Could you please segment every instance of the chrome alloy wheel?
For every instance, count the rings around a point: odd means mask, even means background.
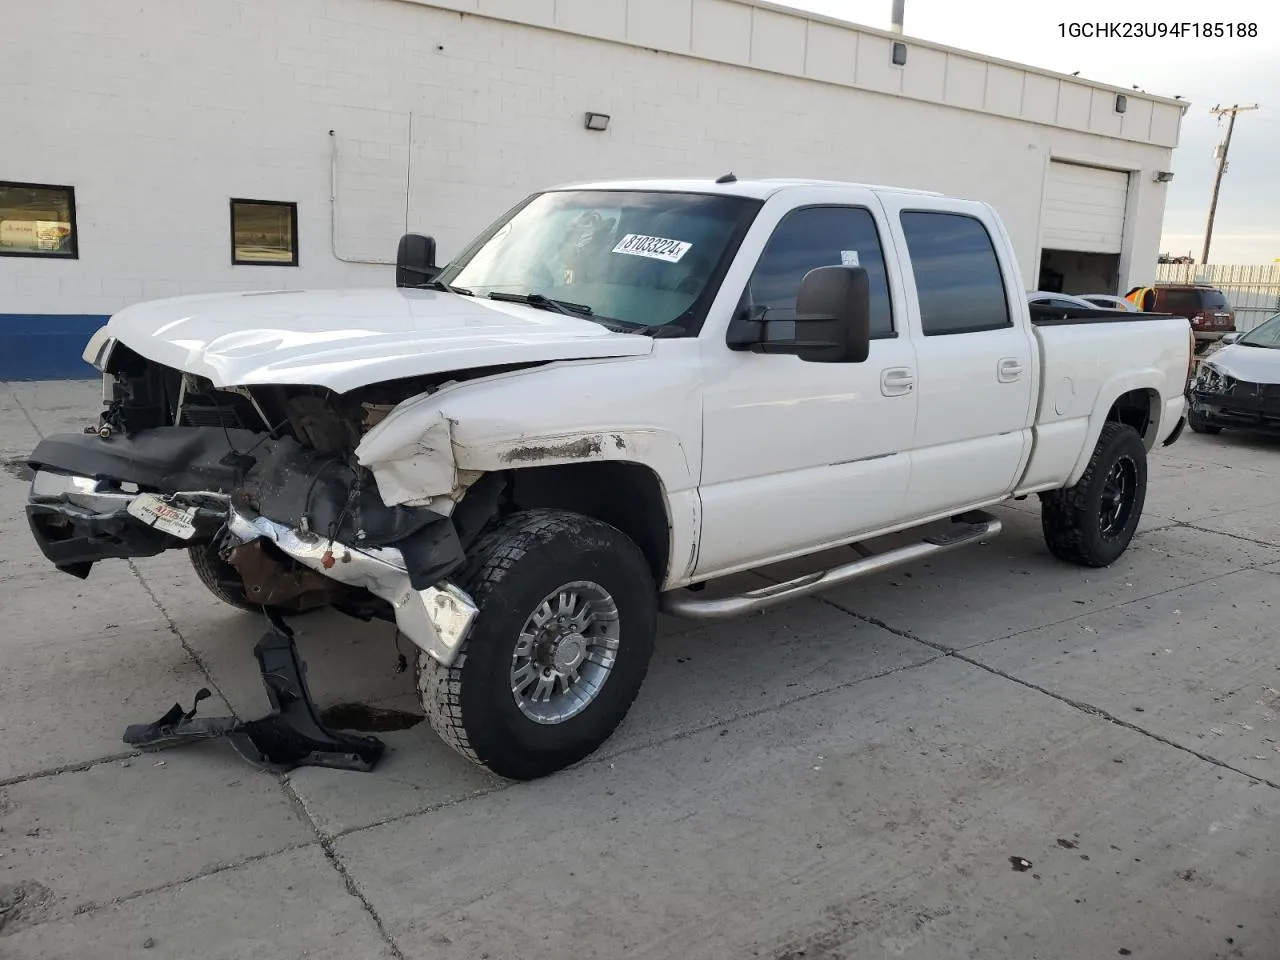
[[[524,623],[514,649],[510,674],[511,689],[519,710],[529,719],[542,724],[560,724],[581,712],[596,699],[615,665],[619,645],[620,621],[617,606],[609,592],[595,582],[577,581],[566,584],[544,598]]]

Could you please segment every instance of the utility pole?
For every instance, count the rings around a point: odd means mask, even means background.
[[[1223,114],[1230,115],[1225,138],[1215,151],[1218,161],[1201,260],[1201,264],[1207,264],[1208,259],[1222,178],[1227,168],[1227,158],[1236,116],[1239,112],[1258,109],[1257,103],[1248,106],[1235,105],[1228,107],[1216,106],[1209,111],[1219,116],[1219,123]]]

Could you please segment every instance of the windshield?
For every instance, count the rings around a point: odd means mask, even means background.
[[[591,318],[637,326],[676,325],[696,335],[720,280],[760,204],[757,200],[731,196],[652,192],[592,191],[559,191],[536,195],[495,224],[443,271],[440,280],[483,297],[495,294],[543,297],[566,304],[571,311],[589,308]]]
[[[1241,345],[1276,349],[1280,349],[1280,313],[1273,315],[1257,327],[1251,330],[1239,338],[1236,342]]]

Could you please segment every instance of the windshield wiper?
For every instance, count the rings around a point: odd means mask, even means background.
[[[620,331],[629,334],[647,336],[654,338],[666,338],[681,337],[685,335],[685,328],[676,324],[653,324],[630,328]]]
[[[473,291],[465,288],[452,286],[439,279],[434,279],[423,284],[417,286],[421,289],[428,289],[455,294],[467,296],[474,296]]]
[[[488,298],[499,301],[523,303],[534,307],[575,317],[593,317],[593,309],[589,306],[553,299],[539,293],[518,294],[501,292],[490,292]]]

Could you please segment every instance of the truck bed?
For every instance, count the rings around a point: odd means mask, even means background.
[[[1024,493],[1070,485],[1078,479],[1110,407],[1110,399],[1134,391],[1145,391],[1152,399],[1150,421],[1142,432],[1149,450],[1175,428],[1188,375],[1188,325],[1185,318],[1168,315],[1125,313],[1106,310],[1068,310],[1031,306],[1033,329],[1041,363],[1032,454],[1019,492]],[[1161,403],[1160,397],[1173,398]]]

